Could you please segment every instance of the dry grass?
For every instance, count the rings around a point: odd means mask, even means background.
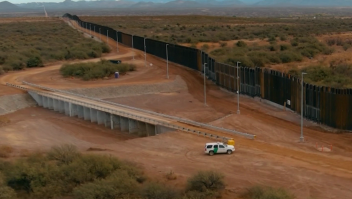
[[[0,148],[0,157],[2,158],[6,158],[10,157],[11,153],[13,153],[14,149],[10,146],[5,145],[1,145]]]
[[[171,170],[165,175],[166,179],[171,180],[176,180],[177,179],[177,175]]]

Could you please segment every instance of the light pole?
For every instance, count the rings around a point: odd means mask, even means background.
[[[144,36],[144,49],[145,63],[145,68],[146,66],[146,38]]]
[[[204,63],[204,105],[206,106],[207,105],[206,102],[206,67],[207,63]]]
[[[117,46],[117,52],[119,52],[118,47],[118,31],[116,31],[117,44],[116,42]]]
[[[167,64],[167,79],[169,79],[168,68],[168,45],[170,44],[166,44],[166,50]]]
[[[132,35],[132,51],[134,47],[134,44],[133,39],[134,35]],[[133,53],[133,60],[135,60],[134,50]]]
[[[237,108],[237,114],[240,114],[239,105],[239,75],[238,71],[239,67],[239,63],[242,63],[237,61],[237,106],[238,110]]]
[[[108,44],[108,29],[107,31],[107,46]]]
[[[308,74],[304,72],[302,72],[302,76],[301,87],[301,131],[300,142],[304,142],[303,131],[303,105],[304,107],[303,98],[303,89],[304,91],[303,86],[303,79],[305,74]]]

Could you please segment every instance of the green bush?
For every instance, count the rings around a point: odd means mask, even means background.
[[[279,57],[282,63],[289,63],[295,61],[302,61],[302,56],[294,52],[290,51],[284,51],[286,52],[281,52],[279,53]]]
[[[0,67],[0,75],[4,74],[5,72],[6,71],[2,68],[4,67]]]
[[[141,196],[145,199],[175,199],[179,198],[180,194],[178,192],[171,188],[169,188],[164,185],[156,183],[151,183],[145,186],[141,191]]]
[[[259,186],[255,186],[248,189],[248,191],[242,195],[246,199],[294,199],[295,197],[287,191],[281,188],[275,189],[277,188]]]
[[[284,51],[289,49],[289,45],[288,45],[282,44],[284,45],[280,45],[280,50],[283,51]]]
[[[99,180],[89,183],[84,184],[78,187],[73,190],[73,194],[76,199],[110,199],[127,198],[131,198],[136,197],[138,191],[138,187],[136,181],[125,171],[117,171],[107,178],[105,179]]]
[[[21,61],[17,60],[19,61],[13,61],[10,65],[12,68],[12,70],[21,70],[25,68],[25,64]]]
[[[237,57],[229,58],[226,60],[225,61],[226,64],[231,64],[229,65],[237,66],[237,61],[241,62],[239,66],[251,67],[255,67],[254,63],[247,57],[245,56],[235,56]]]
[[[101,78],[108,77],[114,74],[115,72],[124,73],[135,70],[135,66],[131,64],[114,64],[106,60],[101,60],[100,62],[94,63],[87,63],[67,64],[63,65],[60,69],[61,74],[65,77],[72,77],[70,76],[82,78],[84,80],[96,79]]]
[[[8,57],[4,54],[0,54],[0,65],[4,64],[7,58]]]
[[[343,47],[343,48],[346,52],[351,46],[350,44],[344,44]]]
[[[225,187],[224,181],[224,177],[222,174],[212,171],[199,171],[199,172],[187,180],[187,190],[190,191],[205,192],[209,191],[213,191],[217,192],[222,191]]]
[[[0,24],[0,29],[5,31],[0,31],[0,38],[6,38],[6,40],[1,40],[0,45],[0,65],[2,65],[5,71],[16,70],[20,70],[26,67],[40,67],[49,62],[60,60],[83,59],[100,57],[102,53],[110,52],[109,48],[106,44],[97,42],[91,39],[85,38],[78,32],[70,27],[62,21],[55,18],[53,18],[39,22],[36,20],[26,22],[10,23],[4,23]]]
[[[56,146],[52,147],[50,151],[48,153],[48,158],[51,160],[55,160],[64,164],[68,164],[74,161],[79,155],[79,153],[74,145],[70,145],[66,144],[67,145]]]
[[[236,44],[236,46],[241,47],[245,47],[248,45],[243,41],[238,41]]]
[[[219,192],[213,191],[200,192],[196,191],[190,191],[186,192],[182,199],[210,199],[221,198],[221,194]]]
[[[145,179],[142,172],[135,166],[129,163],[120,161],[118,159],[105,156],[93,155],[86,155],[78,154],[69,144],[64,146],[56,147],[46,154],[35,154],[28,157],[28,158],[6,163],[0,162],[0,172],[3,172],[3,184],[9,186],[17,192],[22,194],[24,198],[50,198],[67,196],[73,193],[78,198],[122,198],[126,196],[134,196],[138,191],[138,185],[141,179]],[[11,193],[11,188],[0,189],[2,191]]]
[[[37,57],[30,57],[27,62],[27,67],[39,67],[37,66],[42,67],[43,65],[43,63],[40,57],[36,56]]]

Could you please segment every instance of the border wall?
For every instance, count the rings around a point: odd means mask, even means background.
[[[78,16],[66,13],[63,17],[76,21],[80,26],[89,30],[105,35],[114,40],[126,46],[144,51],[146,47],[146,52],[161,58],[166,59],[166,48],[167,48],[169,61],[179,64],[206,74],[206,76],[218,85],[232,92],[238,92],[253,97],[259,97],[284,106],[300,114],[301,112],[301,79],[276,71],[264,68],[250,68],[242,66],[238,68],[239,84],[237,86],[237,67],[217,62],[207,54],[197,49],[182,46],[124,33],[108,27],[80,20]],[[305,118],[331,127],[346,130],[352,130],[352,89],[337,89],[328,87],[324,87],[303,83],[303,114]],[[206,64],[205,71],[203,65]]]

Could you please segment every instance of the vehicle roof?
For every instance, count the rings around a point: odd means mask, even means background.
[[[225,144],[221,142],[213,142],[211,143],[206,143],[206,145],[210,145],[219,144]]]

